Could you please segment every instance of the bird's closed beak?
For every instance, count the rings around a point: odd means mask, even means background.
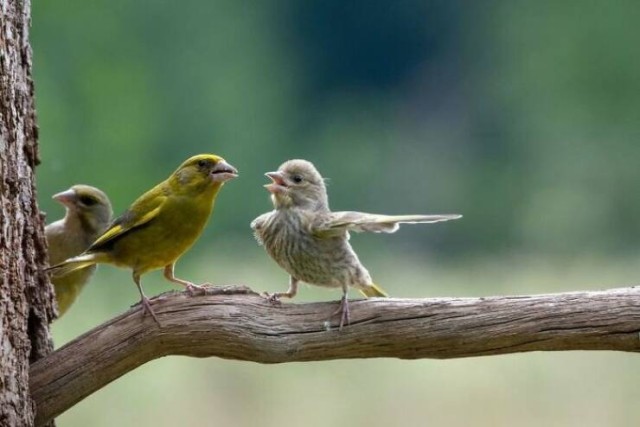
[[[264,174],[273,181],[270,183],[263,186],[269,191],[269,192],[273,194],[285,192],[288,186],[285,181],[283,173],[279,171],[272,172],[268,172]]]
[[[215,165],[211,171],[211,175],[214,182],[225,182],[232,179],[237,177],[238,173],[237,169],[229,164],[223,160],[221,160]]]
[[[76,196],[76,195],[74,191],[75,190],[69,189],[68,190],[58,193],[52,196],[52,198],[67,207],[71,208],[75,204]]]

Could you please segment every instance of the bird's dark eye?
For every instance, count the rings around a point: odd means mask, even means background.
[[[94,198],[89,196],[81,196],[79,199],[82,204],[86,206],[91,206],[96,204],[97,202],[98,201]]]
[[[199,160],[198,162],[198,166],[201,168],[205,168],[203,167],[207,166],[207,161],[205,160]]]
[[[303,181],[303,177],[301,175],[297,174],[296,174],[292,176],[292,179],[294,182],[299,184],[300,183]]]

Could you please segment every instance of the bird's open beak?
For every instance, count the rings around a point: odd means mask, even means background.
[[[237,169],[224,161],[225,160],[221,160],[215,165],[211,171],[211,175],[214,182],[225,182],[232,179],[237,177],[238,175]]]
[[[75,190],[69,189],[68,190],[58,193],[52,196],[52,198],[67,207],[73,207],[75,203],[76,195],[74,191]]]
[[[288,187],[284,179],[282,172],[278,171],[268,172],[264,174],[273,181],[270,183],[263,186],[269,191],[269,192],[273,194],[285,192]]]

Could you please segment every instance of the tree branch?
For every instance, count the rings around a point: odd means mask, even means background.
[[[149,316],[143,318],[139,306],[88,332],[32,365],[30,378],[31,394],[37,406],[36,424],[41,425],[60,414],[87,396],[126,373],[151,360],[168,355],[183,355],[197,357],[217,357],[263,363],[275,363],[353,358],[391,357],[405,359],[430,358],[442,359],[533,351],[570,350],[595,350],[640,351],[640,288],[627,288],[596,292],[577,292],[545,295],[480,298],[396,299],[372,299],[351,302],[351,324],[340,331],[336,327],[337,317],[328,320],[338,307],[336,302],[273,305],[246,287],[210,288],[206,295],[194,296],[176,292],[160,295],[153,300],[153,307],[164,327],[159,328]]]

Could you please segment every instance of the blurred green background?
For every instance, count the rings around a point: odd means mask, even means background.
[[[186,157],[203,152],[219,153],[240,170],[240,177],[224,187],[206,233],[177,266],[177,275],[197,282],[246,283],[258,290],[285,290],[287,277],[254,242],[247,224],[270,207],[263,174],[290,158],[309,158],[327,178],[333,209],[390,213],[463,213],[463,220],[430,226],[406,226],[394,235],[357,235],[351,240],[377,282],[397,297],[466,296],[600,289],[637,283],[640,230],[640,167],[640,56],[638,52],[640,5],[634,1],[396,1],[282,0],[277,2],[72,0],[64,2],[33,1],[32,39],[42,165],[37,169],[40,204],[51,222],[64,212],[49,196],[78,182],[98,186],[110,195],[116,212],[122,212],[136,197],[172,172]],[[516,355],[447,361],[364,360],[266,366],[215,359],[166,358],[141,367],[78,404],[59,418],[59,426],[220,425],[257,426],[326,425],[629,426],[637,420],[638,356],[610,353],[576,352]],[[127,271],[103,266],[71,311],[53,327],[57,346],[127,309],[139,297]],[[174,288],[156,272],[143,278],[148,295]],[[340,293],[304,286],[298,300],[338,299]]]

